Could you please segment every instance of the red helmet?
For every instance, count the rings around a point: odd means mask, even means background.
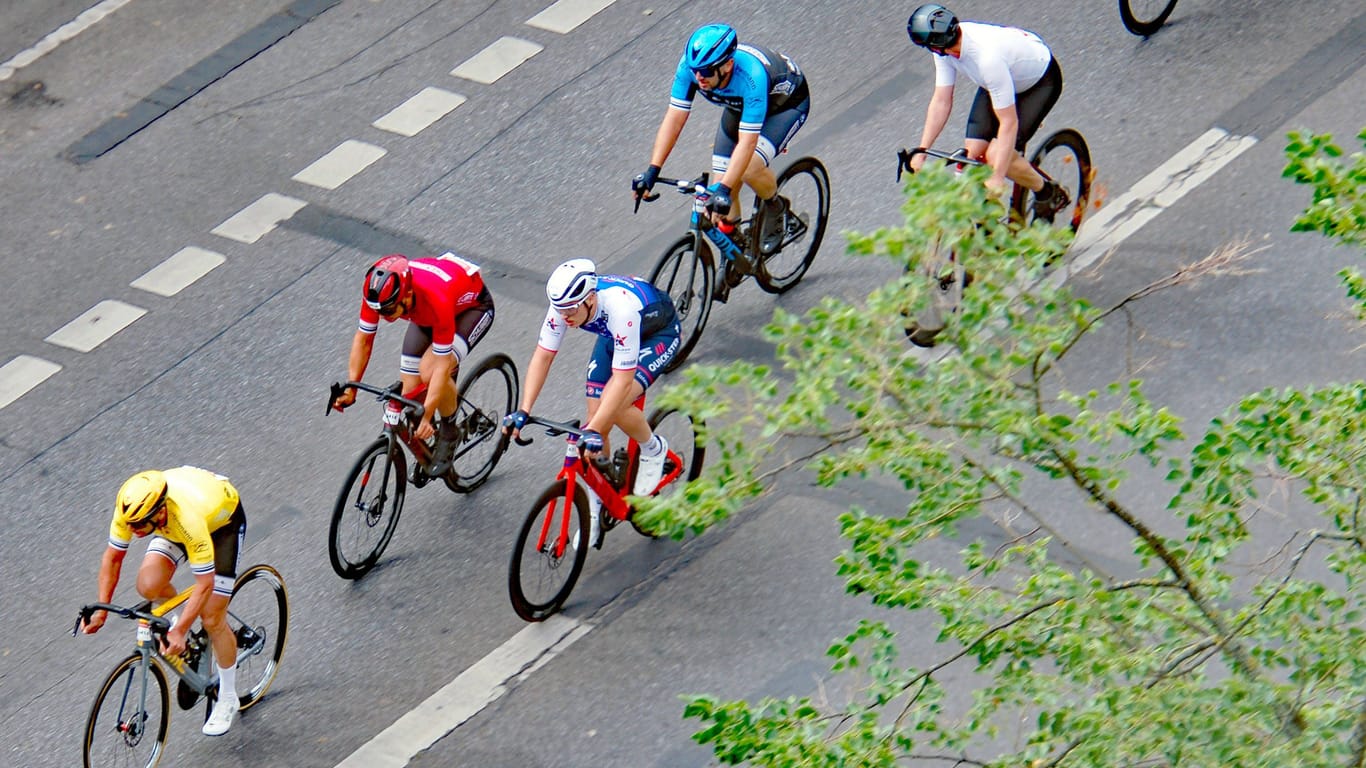
[[[383,257],[370,268],[366,275],[363,292],[364,301],[371,308],[383,314],[389,313],[397,304],[412,292],[412,280],[408,258],[399,254],[391,254]]]

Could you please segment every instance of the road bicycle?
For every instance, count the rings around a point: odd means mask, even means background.
[[[1030,164],[1044,177],[1062,186],[1070,198],[1069,204],[1055,213],[1048,222],[1051,226],[1067,228],[1074,232],[1078,229],[1088,209],[1094,171],[1088,146],[1083,136],[1075,129],[1063,129],[1047,137],[1029,157]],[[918,346],[931,347],[944,326],[946,317],[958,307],[963,291],[972,280],[957,254],[950,249],[947,253],[934,253],[920,261],[920,269],[936,284],[933,300],[925,312],[906,326],[906,336]],[[944,160],[960,172],[967,166],[982,166],[983,162],[969,158],[963,148],[949,154],[929,147],[898,151],[897,177],[899,182],[903,172],[912,172],[911,160],[917,153]],[[1030,190],[1016,184],[1012,191],[1008,216],[1009,226],[1016,227],[1032,225],[1035,220]]]
[[[601,541],[588,542],[591,526],[588,488],[601,500],[600,524],[602,535],[623,521],[629,521],[641,535],[654,536],[637,525],[627,498],[634,481],[640,446],[631,438],[626,446],[617,448],[611,460],[584,461],[576,441],[582,430],[578,421],[559,422],[534,416],[527,417],[526,426],[541,425],[550,436],[567,435],[564,463],[555,481],[542,492],[531,508],[519,532],[509,563],[509,593],[514,611],[526,622],[542,621],[560,609],[572,591],[584,565],[588,547],[601,548]],[[654,412],[648,420],[654,432],[663,436],[668,444],[662,479],[650,496],[661,494],[699,476],[705,455],[691,418],[678,410],[664,409]],[[531,437],[518,437],[518,444],[530,445]],[[644,395],[634,405],[643,410]]]
[[[170,657],[161,654],[161,644],[172,625],[167,615],[191,596],[192,586],[153,609],[150,599],[130,608],[102,602],[82,606],[73,634],[99,610],[137,622],[135,651],[118,663],[100,686],[86,722],[83,740],[84,768],[111,766],[155,767],[164,752],[170,716],[170,692],[165,667],[179,677],[175,700],[182,711],[193,708],[201,696],[207,699],[205,720],[211,712],[218,697],[218,680],[211,642],[201,626],[188,635],[186,652]],[[278,572],[268,565],[253,565],[236,578],[227,610],[228,625],[237,641],[236,684],[241,712],[259,702],[275,679],[287,640],[288,602],[284,581]]]
[[[393,535],[402,510],[408,483],[419,489],[437,477],[429,472],[437,439],[418,440],[414,434],[424,411],[425,386],[404,395],[398,381],[384,389],[358,381],[332,384],[328,412],[339,395],[350,387],[374,394],[383,407],[383,432],[364,449],[350,470],[335,503],[329,530],[329,556],[334,571],[344,579],[359,579],[374,567]],[[514,409],[520,392],[516,366],[507,354],[498,353],[484,359],[460,382],[456,421],[460,432],[450,469],[439,477],[451,491],[464,494],[475,490],[487,480],[506,447],[498,434],[503,416]],[[404,448],[414,457],[410,470]]]
[[[680,193],[694,196],[688,232],[668,247],[654,267],[649,281],[670,295],[678,314],[682,331],[679,351],[663,370],[667,373],[680,367],[698,341],[707,322],[713,301],[727,301],[729,292],[751,274],[764,292],[780,294],[789,290],[800,281],[813,262],[823,238],[829,212],[830,197],[828,173],[822,163],[814,157],[803,157],[790,164],[777,178],[778,191],[789,203],[783,214],[782,241],[772,253],[763,253],[757,234],[763,231],[763,206],[756,196],[750,210],[756,212],[728,232],[713,224],[705,208],[709,197],[707,172],[693,180],[659,178],[657,183],[671,186]],[[637,199],[637,210],[641,200],[652,201],[661,195],[656,192]],[[719,265],[713,251],[720,255]]]
[[[1136,35],[1146,37],[1152,35],[1163,25],[1174,10],[1178,0],[1119,0],[1119,9],[1122,22],[1127,30]]]

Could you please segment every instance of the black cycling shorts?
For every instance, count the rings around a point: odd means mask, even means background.
[[[1015,106],[1018,114],[1018,130],[1015,149],[1023,153],[1028,141],[1034,136],[1045,117],[1054,105],[1062,92],[1062,74],[1057,61],[1053,58],[1039,81],[1024,91],[1017,94]],[[967,139],[976,139],[989,142],[995,138],[999,129],[999,121],[992,106],[990,95],[985,89],[979,88],[972,105],[965,134]]]

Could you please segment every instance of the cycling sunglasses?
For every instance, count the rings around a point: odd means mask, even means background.
[[[704,78],[711,78],[720,75],[720,70],[730,59],[712,66],[700,68],[695,68],[692,70],[695,74]]]
[[[140,520],[129,523],[129,528],[136,533],[145,530],[149,530],[155,527],[154,518],[167,506],[164,499],[150,513]]]

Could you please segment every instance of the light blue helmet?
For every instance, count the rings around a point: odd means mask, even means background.
[[[685,49],[684,60],[687,67],[695,71],[713,68],[732,58],[737,46],[737,36],[733,28],[724,24],[709,24],[699,28],[692,34]]]

